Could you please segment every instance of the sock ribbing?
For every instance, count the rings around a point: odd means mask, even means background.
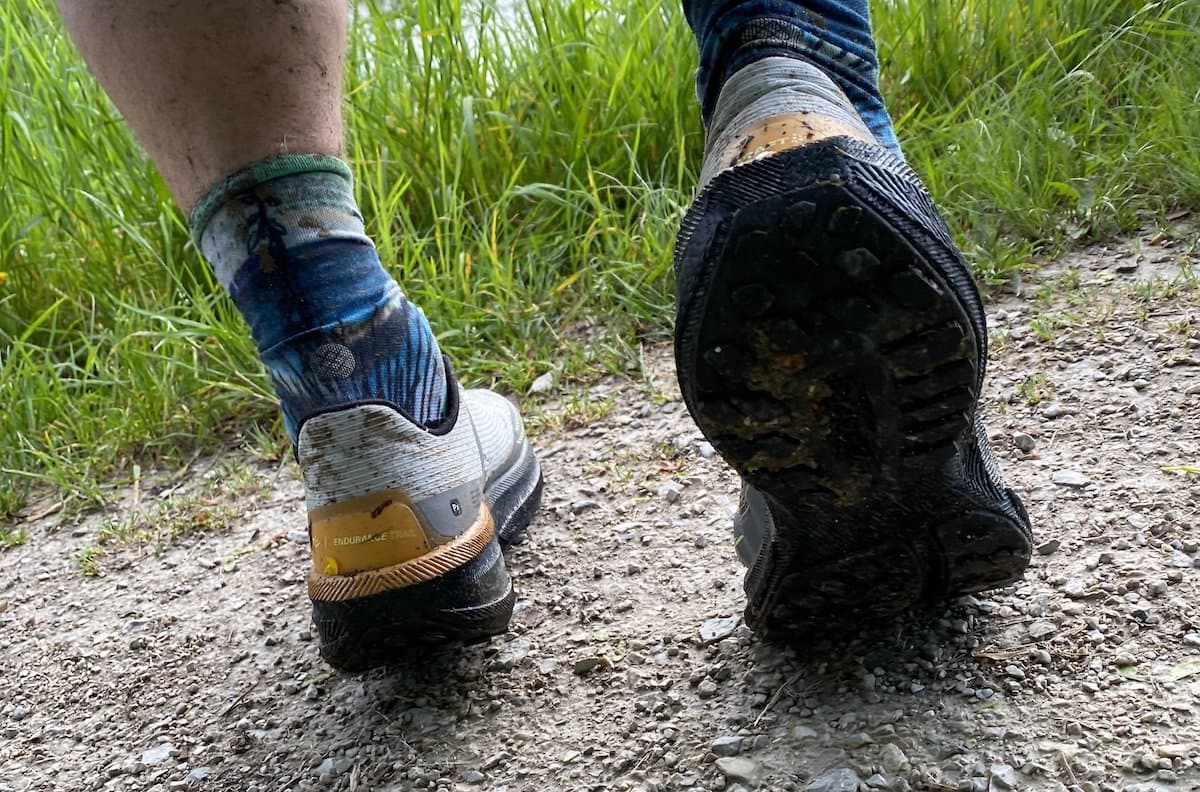
[[[258,161],[234,173],[214,186],[193,208],[189,216],[189,223],[192,233],[192,241],[201,249],[201,236],[215,213],[232,198],[258,185],[278,178],[305,173],[325,172],[342,176],[345,181],[352,184],[352,172],[347,163],[338,158],[326,155],[305,154],[301,155],[281,155]]]

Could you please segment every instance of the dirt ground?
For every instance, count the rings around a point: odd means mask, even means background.
[[[759,644],[741,623],[741,576],[728,531],[738,483],[690,422],[674,384],[669,348],[646,348],[641,370],[582,390],[555,390],[526,404],[547,477],[544,507],[510,561],[521,595],[510,633],[487,644],[445,651],[362,676],[338,675],[320,661],[309,624],[303,577],[307,559],[302,491],[292,466],[265,466],[244,452],[194,461],[186,471],[148,472],[103,513],[69,519],[40,503],[28,508],[28,542],[0,553],[0,791],[13,790],[724,790],[1200,790],[1200,583],[1200,287],[1194,226],[1085,250],[991,297],[992,357],[985,402],[993,439],[1009,482],[1025,499],[1035,523],[1037,554],[1024,582],[849,637],[815,639],[801,650]]]

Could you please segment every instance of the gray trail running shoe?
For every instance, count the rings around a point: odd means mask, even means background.
[[[312,558],[308,587],[323,657],[333,666],[350,672],[394,662],[415,646],[432,642],[478,640],[506,631],[516,597],[500,549],[528,524],[540,500],[543,478],[515,407],[500,395],[481,390],[461,391],[451,376],[450,400],[443,422],[426,430],[387,403],[359,403],[308,417],[297,438],[297,456],[306,487]]]
[[[767,638],[801,637],[812,630],[893,615],[921,602],[1003,585],[1021,577],[1032,550],[1029,520],[1020,500],[1002,481],[976,410],[987,356],[985,316],[974,281],[929,196],[912,169],[875,141],[842,92],[817,68],[791,58],[769,58],[747,65],[725,83],[710,126],[699,194],[683,221],[676,248],[677,301],[676,362],[684,400],[706,437],[743,478],[742,504],[734,524],[738,555],[748,565],[746,622]]]

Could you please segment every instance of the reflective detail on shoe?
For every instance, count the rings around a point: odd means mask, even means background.
[[[438,544],[461,534],[471,526],[480,496],[479,482],[471,481],[455,487],[446,488],[432,497],[416,501],[411,506],[427,530],[431,543]]]
[[[471,415],[477,417],[473,422],[482,456],[486,480],[491,483],[500,472],[509,468],[526,443],[523,425],[516,407],[505,397],[492,391],[477,389],[463,393],[463,401]]]
[[[436,579],[465,566],[482,554],[494,537],[494,526],[489,509],[481,504],[471,527],[460,536],[436,547],[423,555],[400,563],[358,572],[354,574],[336,573],[330,574],[314,569],[308,574],[308,590],[311,599],[329,602],[336,602],[368,597],[385,592],[408,587]]]
[[[700,191],[719,173],[729,168],[835,136],[847,136],[871,143],[876,141],[843,92],[816,66],[795,58],[771,57],[753,62],[732,75],[724,84],[709,127],[699,185]]]
[[[748,568],[753,566],[761,550],[765,537],[772,536],[775,530],[774,520],[761,492],[743,481],[739,501],[739,507],[734,517],[735,550],[742,564]]]

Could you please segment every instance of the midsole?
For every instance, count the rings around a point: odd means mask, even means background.
[[[503,546],[518,532],[525,527],[532,509],[526,507],[531,499],[537,497],[541,479],[540,467],[531,445],[525,440],[509,469],[489,483],[484,492],[484,499],[490,508],[499,540]]]

